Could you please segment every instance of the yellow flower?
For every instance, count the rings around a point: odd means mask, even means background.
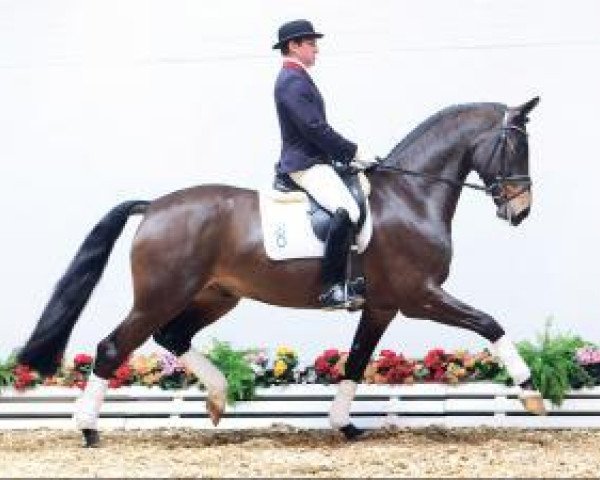
[[[281,357],[288,355],[294,356],[294,352],[293,351],[290,347],[286,346],[279,346],[276,351],[276,356]]]
[[[454,352],[454,356],[458,359],[462,359],[467,355],[467,351],[464,349],[458,349]]]
[[[153,353],[148,356],[148,364],[151,371],[158,370],[160,370],[160,359],[158,354],[153,352]]]
[[[287,368],[287,364],[282,360],[277,360],[274,365],[274,373],[275,377],[279,377],[283,375],[286,372]]]
[[[152,370],[147,359],[144,355],[140,355],[133,358],[131,362],[132,367],[136,373],[142,376],[147,374]]]

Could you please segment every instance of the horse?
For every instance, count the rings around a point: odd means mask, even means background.
[[[215,426],[224,412],[226,380],[222,373],[191,345],[194,335],[232,310],[243,297],[276,306],[319,309],[320,263],[318,258],[273,261],[265,255],[257,191],[219,184],[206,184],[169,193],[153,201],[133,200],[117,205],[102,218],[85,239],[68,268],[59,281],[28,341],[18,353],[18,361],[48,376],[57,370],[74,325],[100,278],[114,244],[131,215],[143,215],[132,242],[131,259],[134,298],[132,308],[121,323],[97,345],[94,367],[85,389],[77,402],[74,416],[88,446],[97,446],[99,439],[97,420],[109,377],[135,349],[152,336],[157,343],[181,359],[207,388],[207,410]],[[366,173],[372,187],[370,201],[373,229],[369,247],[362,253],[366,287],[360,320],[350,347],[344,374],[332,403],[329,416],[331,425],[351,440],[363,433],[350,420],[350,406],[358,383],[383,333],[398,312],[409,318],[427,319],[474,332],[487,339],[520,389],[520,397],[526,409],[537,414],[545,414],[543,400],[533,384],[530,372],[500,324],[491,316],[456,299],[441,287],[449,275],[452,252],[451,225],[459,197],[464,187],[478,188],[491,196],[499,218],[516,227],[528,216],[531,205],[527,120],[540,98],[536,97],[514,108],[500,103],[470,103],[447,107],[425,120]],[[478,174],[483,185],[464,182],[471,170]]]

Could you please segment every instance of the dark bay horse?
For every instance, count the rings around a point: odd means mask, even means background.
[[[320,259],[270,260],[264,250],[257,191],[221,185],[204,185],[170,193],[151,202],[132,201],[119,204],[97,224],[80,248],[64,276],[60,280],[31,337],[19,353],[18,360],[47,375],[55,372],[77,319],[100,278],[114,244],[131,214],[144,215],[135,236],[131,253],[134,294],[132,309],[118,327],[98,344],[93,375],[106,380],[129,355],[150,337],[179,357],[188,354],[194,334],[232,310],[243,297],[282,307],[319,308],[320,278]],[[354,390],[382,334],[398,311],[408,317],[428,319],[473,331],[498,346],[497,351],[512,375],[534,401],[525,403],[531,411],[541,413],[543,405],[520,358],[508,340],[502,345],[504,330],[494,318],[459,301],[442,289],[450,268],[452,254],[451,223],[467,174],[476,171],[496,204],[498,216],[516,226],[528,215],[531,203],[526,118],[539,101],[537,97],[520,106],[510,107],[495,103],[467,104],[446,108],[421,124],[390,152],[377,168],[367,173],[373,188],[370,199],[374,229],[370,245],[363,255],[367,289],[361,318],[352,343],[343,381],[332,408],[332,424],[352,438],[361,432],[350,424],[349,410]],[[209,397],[207,404],[213,420],[217,421],[225,404]],[[206,366],[203,376],[215,378],[220,374]],[[195,365],[201,376],[204,363]],[[99,392],[91,394],[99,404]]]

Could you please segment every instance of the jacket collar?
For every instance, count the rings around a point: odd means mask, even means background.
[[[306,68],[301,62],[296,59],[292,57],[287,56],[283,58],[283,67],[286,68],[293,68],[301,70],[307,73],[308,73]]]

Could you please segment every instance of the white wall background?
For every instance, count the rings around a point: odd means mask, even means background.
[[[53,287],[88,231],[108,209],[122,200],[154,197],[193,184],[220,182],[257,188],[269,184],[279,148],[279,135],[271,91],[281,60],[270,48],[280,23],[295,18],[310,18],[325,33],[317,66],[312,72],[326,99],[332,125],[347,136],[383,156],[423,119],[447,105],[475,101],[499,101],[513,106],[541,94],[542,101],[530,123],[531,170],[534,180],[534,206],[529,219],[516,230],[497,220],[491,201],[480,194],[464,191],[454,223],[455,257],[447,289],[465,301],[495,316],[517,339],[534,337],[551,314],[559,330],[570,330],[600,342],[600,311],[598,282],[600,235],[596,209],[599,180],[600,38],[600,3],[596,1],[442,0],[361,2],[349,0],[287,2],[250,0],[213,2],[128,0],[70,1],[0,0],[0,296],[0,359],[28,337]],[[356,315],[298,311],[246,301],[226,317],[195,337],[199,346],[215,337],[242,346],[262,346],[272,349],[283,343],[297,347],[306,362],[326,347],[348,348],[358,319]],[[115,327],[128,310],[132,299],[127,255],[138,220],[131,220],[118,243],[102,280],[75,329],[68,351],[95,351],[95,344]],[[434,346],[480,348],[487,343],[473,334],[429,322],[397,318],[379,345],[417,355]],[[158,349],[149,342],[143,349]]]

